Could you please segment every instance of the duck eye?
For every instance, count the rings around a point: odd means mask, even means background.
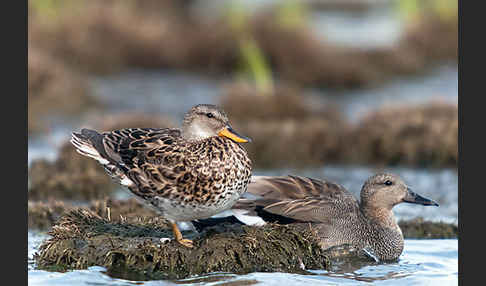
[[[208,118],[212,118],[215,116],[211,113],[207,113],[206,115]]]
[[[391,186],[393,183],[389,180],[387,180],[387,182],[386,180],[384,184],[388,186]]]

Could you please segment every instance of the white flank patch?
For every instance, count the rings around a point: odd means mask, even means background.
[[[133,185],[133,181],[131,181],[128,177],[124,176],[124,178],[120,181],[120,185],[121,184],[125,186],[131,186]]]
[[[213,218],[219,218],[228,217],[233,215],[233,211],[230,209],[228,210],[226,210],[216,214],[210,217]]]
[[[176,223],[178,227],[181,231],[196,231],[196,229],[192,223],[190,222],[176,222]]]
[[[243,210],[236,209],[232,210],[233,214],[238,220],[247,225],[260,226],[262,226],[266,224],[266,223],[261,217],[257,216],[246,215],[247,211]]]

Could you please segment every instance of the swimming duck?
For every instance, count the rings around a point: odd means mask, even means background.
[[[396,222],[392,209],[396,205],[402,203],[439,206],[434,201],[414,193],[399,176],[386,173],[380,173],[372,176],[365,181],[360,194],[360,202],[348,191],[341,185],[327,181],[297,176],[281,176],[277,177],[253,176],[247,192],[232,208],[232,214],[243,223],[254,225],[261,225],[271,221],[286,224],[291,223],[306,227],[310,225],[317,233],[320,238],[320,246],[324,249],[339,245],[350,244],[362,249],[377,260],[396,260],[403,251],[404,239],[401,230]]]
[[[231,128],[227,115],[215,105],[201,104],[193,107],[185,114],[182,129],[136,128],[129,128],[100,133],[94,130],[82,129],[80,133],[73,132],[71,142],[80,154],[96,159],[114,179],[131,191],[139,201],[149,206],[170,222],[176,241],[187,247],[193,247],[193,241],[183,238],[176,223],[209,217],[230,208],[246,190],[251,176],[251,162],[245,150],[239,143],[251,142],[250,138],[240,135]]]

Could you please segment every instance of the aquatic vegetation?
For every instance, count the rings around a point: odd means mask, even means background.
[[[311,101],[304,101],[296,88],[277,87],[275,97],[263,98],[252,96],[252,88],[244,85],[227,86],[227,96],[222,97],[221,104],[234,119],[234,126],[246,134],[251,134],[253,141],[247,149],[257,168],[293,166],[312,166],[330,163],[353,163],[425,166],[456,166],[458,158],[457,144],[458,128],[458,108],[453,104],[432,102],[424,104],[405,106],[384,106],[372,111],[355,123],[351,122],[333,106],[321,106]]]
[[[116,189],[117,185],[112,181],[110,177],[105,175],[103,168],[96,161],[81,157],[68,141],[61,148],[59,152],[59,157],[53,162],[43,159],[33,161],[29,169],[29,174],[30,186],[28,192],[28,198],[32,200],[47,200],[51,198],[61,199],[88,200],[98,198],[102,198],[110,194]]]
[[[292,0],[285,0],[276,4],[275,10],[276,8],[275,20],[278,24],[287,29],[299,29],[308,28],[309,11],[307,5],[300,1]]]
[[[420,166],[455,166],[458,161],[458,147],[457,143],[458,133],[458,105],[438,102],[428,104],[413,106],[384,106],[362,118],[350,134],[349,142],[353,142],[347,151],[355,154],[357,161],[372,163],[386,162],[388,164],[406,164]]]
[[[281,225],[269,225],[265,227],[250,227],[238,225],[213,227],[194,238],[194,249],[189,249],[181,246],[174,241],[163,243],[159,239],[170,236],[170,231],[159,226],[137,223],[125,223],[112,222],[89,211],[80,209],[71,211],[62,217],[49,233],[52,237],[41,245],[35,257],[39,269],[55,270],[64,269],[84,269],[93,265],[105,266],[110,274],[117,273],[141,279],[168,279],[181,278],[218,271],[237,273],[262,272],[276,272],[274,271],[301,273],[306,269],[324,269],[329,262],[325,252],[318,246],[312,231],[304,231]]]
[[[426,221],[422,218],[418,218],[406,221],[402,220],[398,222],[404,236],[408,238],[422,238],[435,239],[454,238],[458,238],[458,229],[457,225],[440,222],[434,222]]]
[[[56,115],[78,114],[90,108],[99,106],[99,102],[94,97],[85,77],[78,73],[61,61],[35,46],[29,45],[28,62],[28,130],[29,134],[36,134],[47,131],[46,115]]]
[[[253,36],[250,29],[251,29],[247,13],[238,1],[233,1],[228,7],[227,18],[230,26],[237,40],[240,52],[241,62],[243,71],[245,74],[249,74],[255,83],[257,94],[262,95],[273,95],[273,82],[271,69],[268,64],[264,54],[258,43]],[[245,75],[240,75],[240,77],[245,77]]]
[[[39,8],[50,10],[61,9],[62,13],[58,13],[56,24],[47,25],[34,16],[29,18],[29,41],[75,67],[90,73],[117,72],[127,68],[167,68],[193,70],[203,72],[238,74],[256,85],[259,94],[271,94],[274,90],[274,77],[278,74],[279,78],[295,84],[334,87],[361,87],[384,82],[395,74],[416,74],[439,62],[457,59],[457,22],[436,20],[440,17],[430,17],[411,26],[396,46],[390,48],[367,51],[336,45],[319,38],[308,25],[308,7],[297,1],[287,1],[256,13],[250,13],[238,6],[238,2],[233,2],[224,10],[226,14],[209,20],[190,13],[189,5],[183,1],[87,1],[73,5],[63,5],[59,8]],[[452,16],[451,11],[438,13]],[[450,11],[445,8],[436,9]]]
[[[443,21],[457,21],[458,9],[458,0],[399,0],[395,1],[396,5],[396,9],[401,16],[409,23],[420,21],[425,17],[439,17]]]

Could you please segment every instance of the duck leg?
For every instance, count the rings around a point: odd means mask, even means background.
[[[191,248],[193,247],[193,241],[188,239],[183,239],[183,237],[180,231],[175,222],[171,222],[172,231],[173,231],[176,241],[182,245],[186,247]]]

